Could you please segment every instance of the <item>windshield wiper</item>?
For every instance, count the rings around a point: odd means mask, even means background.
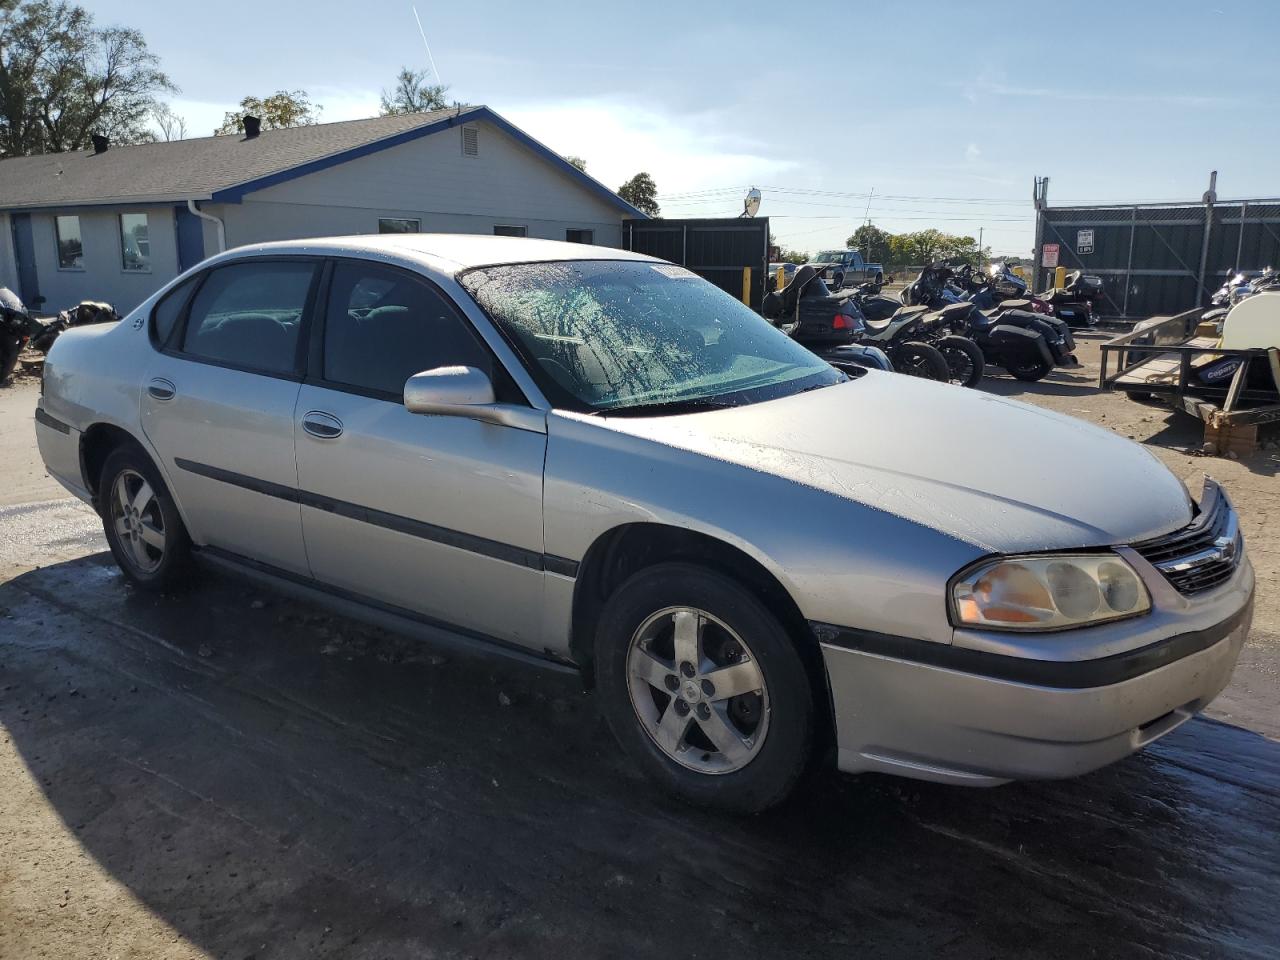
[[[736,405],[725,401],[708,397],[645,403],[627,406],[605,408],[594,411],[598,416],[620,416],[675,415],[731,407]]]

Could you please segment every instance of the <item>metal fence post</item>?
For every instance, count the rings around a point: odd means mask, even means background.
[[[1134,242],[1136,233],[1137,215],[1138,208],[1134,206],[1131,211],[1131,231],[1128,252],[1128,257],[1124,279],[1125,287],[1122,308],[1122,316],[1127,318],[1130,289],[1132,285],[1132,269]]]
[[[1237,248],[1237,254],[1232,268],[1233,272],[1241,270],[1241,261],[1248,206],[1248,201],[1241,202],[1241,209]],[[1228,277],[1228,282],[1232,279]]]
[[[1210,179],[1210,185],[1203,198],[1204,204],[1204,229],[1198,279],[1198,298],[1197,303],[1200,307],[1205,305],[1205,278],[1212,224],[1213,208],[1216,197],[1216,181],[1217,171],[1212,171]]]

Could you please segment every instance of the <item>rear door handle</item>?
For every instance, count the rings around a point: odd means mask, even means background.
[[[340,420],[331,414],[321,411],[312,410],[306,413],[301,420],[304,431],[319,439],[333,439],[339,437],[343,432],[343,426]]]
[[[158,378],[152,380],[147,387],[148,394],[155,399],[161,401],[167,401],[173,399],[176,395],[176,388],[173,383],[165,379]]]

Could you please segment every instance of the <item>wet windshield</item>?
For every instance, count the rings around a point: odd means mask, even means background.
[[[575,261],[492,266],[468,271],[461,282],[509,339],[550,401],[558,407],[598,412],[672,412],[759,402],[842,381],[846,377],[794,342],[742,303],[683,268],[663,263],[620,261]]]

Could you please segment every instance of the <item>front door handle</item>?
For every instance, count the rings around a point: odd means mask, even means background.
[[[301,420],[304,431],[319,439],[333,439],[342,435],[343,427],[341,421],[336,417],[326,412],[313,410],[306,413]]]
[[[155,399],[161,401],[167,401],[173,399],[176,394],[176,387],[172,382],[162,378],[156,378],[149,383],[147,390],[148,394]]]

